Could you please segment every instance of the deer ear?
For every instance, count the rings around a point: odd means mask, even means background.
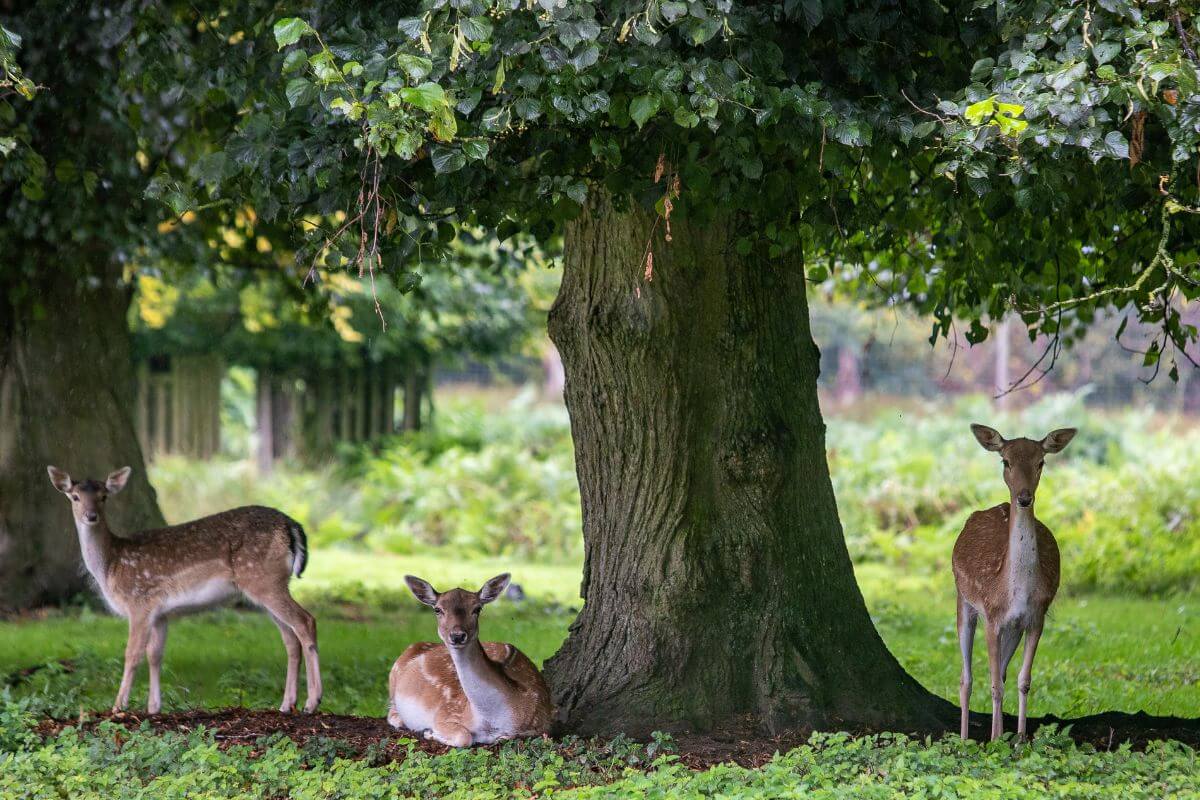
[[[132,468],[127,466],[110,473],[106,480],[105,487],[109,494],[117,494],[125,487],[132,472]]]
[[[422,603],[432,607],[436,605],[438,600],[439,594],[428,582],[420,578],[409,575],[405,575],[404,579],[410,590],[416,598]]]
[[[1078,431],[1074,428],[1064,428],[1055,430],[1048,434],[1041,442],[1043,450],[1047,453],[1057,453],[1063,450],[1075,436]]]
[[[510,579],[510,573],[504,573],[493,578],[486,582],[480,590],[479,595],[480,602],[485,604],[493,601],[500,597],[509,583]]]
[[[73,481],[69,474],[53,466],[46,466],[50,481],[57,490],[63,493],[68,493],[73,485]]]
[[[991,451],[1000,451],[1006,442],[1002,436],[993,428],[980,424],[972,424],[971,427],[972,432],[979,443],[984,449]]]

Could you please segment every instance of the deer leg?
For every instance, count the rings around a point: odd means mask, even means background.
[[[129,619],[129,631],[124,659],[124,672],[118,693],[112,711],[115,715],[127,707],[134,674],[146,650],[151,625],[149,615],[143,615],[135,616],[131,615]]]
[[[474,739],[470,730],[452,719],[447,719],[444,715],[439,715],[435,718],[433,728],[425,733],[426,738],[432,739],[449,746],[459,748],[468,747],[473,743]]]
[[[153,622],[150,631],[146,651],[149,668],[149,696],[147,709],[149,714],[158,714],[161,709],[161,697],[160,674],[167,633],[168,622],[166,618],[160,617]]]
[[[973,647],[978,617],[978,612],[968,604],[960,595],[958,599],[957,627],[962,663],[960,682],[960,705],[961,709],[960,734],[963,739],[969,738],[969,705],[972,686],[972,663]]]
[[[1023,654],[1023,661],[1018,679],[1019,701],[1018,730],[1018,737],[1022,739],[1026,738],[1026,727],[1028,694],[1031,686],[1031,671],[1033,662],[1042,631],[1043,622],[1039,620],[1030,625],[1026,633],[1026,641]]]
[[[262,605],[274,616],[290,627],[300,643],[305,660],[307,687],[307,697],[304,709],[307,714],[316,711],[323,693],[317,645],[316,622],[312,615],[293,599],[285,586],[265,596],[243,589],[252,600]]]
[[[1003,712],[1004,684],[1008,666],[1021,636],[1021,629],[1015,626],[1005,626],[988,624],[988,640],[989,662],[992,686],[993,714],[991,736],[992,740],[1000,738],[1003,733]]]
[[[270,617],[279,629],[288,658],[283,698],[280,708],[280,712],[289,713],[294,711],[298,694],[298,678],[301,654],[301,642],[290,626],[273,614],[269,612]]]

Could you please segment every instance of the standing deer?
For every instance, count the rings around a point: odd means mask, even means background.
[[[417,599],[435,610],[441,644],[426,642],[414,643],[397,659],[389,675],[389,723],[396,728],[406,728],[453,747],[487,744],[506,739],[540,735],[548,731],[552,710],[548,687],[536,666],[512,644],[478,641],[479,615],[483,606],[500,596],[510,581],[507,573],[489,580],[477,593],[458,588],[440,593],[419,577],[405,576],[405,581]]]
[[[128,466],[111,473],[103,483],[95,480],[74,481],[67,473],[52,466],[47,468],[52,484],[69,498],[85,564],[110,609],[130,621],[123,676],[113,708],[114,714],[126,709],[134,674],[144,653],[149,661],[149,714],[157,714],[161,708],[160,671],[169,618],[185,612],[207,608],[240,594],[266,609],[282,635],[288,661],[281,711],[292,712],[296,703],[300,656],[303,648],[307,677],[306,712],[315,711],[322,696],[315,619],[290,596],[289,577],[301,575],[307,563],[307,541],[301,525],[277,510],[256,506],[238,508],[175,526],[144,531],[131,538],[114,536],[107,524],[103,508],[108,497],[123,490],[132,471]]]
[[[1048,528],[1034,517],[1034,501],[1046,454],[1061,452],[1077,433],[1073,428],[1055,430],[1039,441],[1022,438],[1007,441],[993,428],[973,423],[971,432],[985,449],[1001,454],[1004,479],[1010,491],[1010,502],[972,513],[954,545],[952,561],[957,593],[957,626],[962,662],[960,687],[961,737],[968,738],[969,703],[972,684],[972,654],[977,618],[982,613],[985,620],[993,706],[991,739],[999,738],[1003,732],[1002,708],[1006,671],[1023,633],[1027,636],[1018,681],[1019,698],[1018,737],[1026,736],[1027,701],[1031,683],[1031,670],[1046,613],[1057,592],[1060,574],[1059,546]]]

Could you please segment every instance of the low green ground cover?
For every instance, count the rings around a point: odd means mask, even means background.
[[[532,741],[506,744],[498,752],[463,750],[432,757],[417,751],[398,761],[380,762],[371,751],[361,760],[342,757],[336,742],[314,739],[301,746],[279,736],[222,749],[209,732],[156,734],[126,731],[107,722],[87,735],[70,728],[45,742],[32,731],[34,719],[10,705],[0,713],[0,796],[16,798],[56,798],[120,800],[127,798],[330,798],[491,798],[539,796],[549,798],[1001,798],[1200,798],[1200,763],[1194,751],[1175,743],[1153,743],[1142,753],[1122,747],[1108,753],[1077,745],[1059,732],[1040,732],[1031,744],[1014,746],[1009,740],[982,746],[949,738],[927,742],[891,734],[855,739],[842,734],[813,736],[807,744],[777,756],[758,769],[727,764],[694,771],[677,760],[670,740],[648,744]]]

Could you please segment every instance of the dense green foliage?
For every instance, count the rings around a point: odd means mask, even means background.
[[[153,465],[153,479],[169,521],[182,521],[240,504],[261,503],[282,508],[305,525],[311,539],[321,545],[353,540],[401,554],[441,547],[469,557],[508,556],[559,562],[578,559],[582,552],[579,494],[565,409],[532,404],[526,395],[500,414],[478,403],[447,402],[438,406],[435,428],[415,435],[395,436],[372,448],[345,447],[339,462],[314,469],[279,468],[269,481],[256,481],[253,464],[242,461],[193,462],[166,458]]]
[[[271,798],[285,793],[291,798],[500,798],[505,797],[620,798],[776,798],[785,796],[821,798],[942,796],[964,798],[1065,797],[1196,798],[1200,769],[1194,750],[1172,743],[1154,743],[1143,753],[1123,748],[1099,753],[1056,731],[1040,732],[1031,745],[1016,747],[1007,741],[984,746],[948,738],[931,743],[888,734],[854,740],[844,735],[814,735],[807,744],[775,757],[759,770],[723,765],[696,772],[679,763],[669,739],[640,745],[624,741],[586,743],[579,741],[509,743],[496,752],[464,749],[434,758],[411,750],[401,762],[384,761],[380,750],[353,761],[336,740],[313,739],[302,747],[278,736],[222,749],[209,731],[158,736],[142,731],[131,734],[107,723],[91,734],[70,729],[44,742],[32,731],[32,720],[10,704],[0,717],[0,791],[22,797],[118,798],[184,796],[191,798]]]
[[[244,114],[230,137],[180,182],[178,208],[227,195],[246,197],[269,218],[293,221],[350,208],[350,224],[313,226],[296,253],[301,262],[354,263],[402,273],[414,252],[446,243],[446,221],[478,223],[504,237],[521,230],[547,239],[598,191],[657,207],[663,246],[669,246],[671,213],[707,216],[736,212],[739,251],[771,258],[800,249],[817,279],[833,273],[869,296],[913,304],[936,318],[935,335],[947,333],[955,316],[969,320],[973,340],[987,336],[980,319],[1015,310],[1034,328],[1071,342],[1093,321],[1097,308],[1136,306],[1142,319],[1162,328],[1146,362],[1196,336],[1176,314],[1178,294],[1195,296],[1195,186],[1185,178],[1196,155],[1198,100],[1192,12],[1165,4],[1146,9],[1121,1],[1093,7],[1039,2],[900,6],[871,2],[607,2],[428,0],[388,15],[350,3],[299,2],[264,13],[252,3],[205,20],[236,41],[245,67],[203,73],[221,98]],[[207,36],[156,77],[164,88],[214,55]],[[142,43],[141,59],[161,56]]]
[[[1135,410],[1110,415],[1085,409],[1079,399],[1053,395],[1019,413],[999,414],[982,398],[830,418],[828,433],[831,469],[848,546],[856,563],[880,563],[918,575],[946,574],[953,542],[970,511],[1008,501],[998,459],[977,446],[966,425],[984,419],[1009,435],[1039,435],[1070,422],[1082,431],[1063,456],[1050,460],[1038,496],[1038,514],[1053,530],[1063,550],[1063,591],[1076,593],[1097,590],[1146,594],[1196,591],[1200,577],[1200,492],[1191,469],[1200,434],[1181,420],[1163,420]],[[253,467],[245,462],[196,463],[166,459],[155,465],[153,476],[167,518],[178,522],[233,505],[258,501],[284,508],[303,522],[318,544],[355,540],[367,547],[408,554],[443,547],[467,557],[510,556],[571,563],[581,555],[579,499],[568,425],[563,410],[528,404],[527,397],[500,411],[472,401],[447,402],[439,411],[435,431],[393,438],[376,451],[345,450],[340,463],[313,471],[281,469],[267,482],[251,482]]]
[[[159,217],[192,219],[153,244],[160,257],[189,269],[217,252],[245,269],[279,264],[254,249],[260,236],[295,258],[294,279],[319,266],[380,268],[401,286],[456,238],[454,224],[478,224],[502,237],[526,230],[545,242],[598,191],[658,207],[665,247],[672,212],[704,216],[736,210],[739,249],[769,258],[800,248],[815,278],[832,273],[872,297],[914,304],[937,319],[936,334],[965,317],[975,339],[987,335],[980,319],[1014,309],[1034,328],[1071,340],[1103,307],[1135,305],[1141,317],[1162,330],[1146,361],[1196,336],[1175,314],[1179,294],[1194,296],[1196,187],[1190,178],[1198,141],[1197,18],[1189,4],[962,2],[948,6],[840,0],[743,4],[720,0],[572,3],[561,0],[429,0],[388,7],[349,1],[123,4],[100,15],[63,0],[15,18],[2,57],[55,90],[2,104],[8,124],[28,131],[43,164],[38,175],[5,161],[4,191],[24,195],[9,211],[27,234],[44,184],[53,183],[60,212],[72,180],[114,202],[133,190],[163,202]],[[104,203],[106,217],[72,222],[148,248],[147,220],[138,202]],[[68,85],[106,132],[138,147],[97,149],[105,137],[56,137]],[[233,226],[246,206],[255,210],[252,234],[238,247],[222,247],[215,233]],[[71,21],[55,43],[28,34],[49,15]],[[51,64],[48,55],[65,49],[88,51],[96,63]]]

